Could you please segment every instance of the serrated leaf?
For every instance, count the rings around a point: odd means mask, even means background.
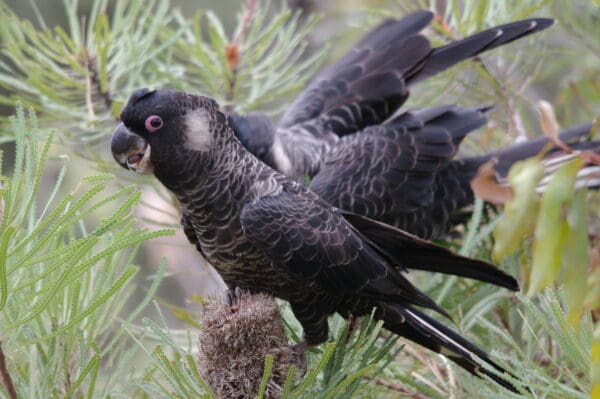
[[[260,399],[264,398],[264,397],[269,379],[270,379],[273,367],[273,355],[266,355],[264,368],[263,375],[256,398],[256,399]]]

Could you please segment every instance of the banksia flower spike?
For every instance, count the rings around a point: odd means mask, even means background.
[[[272,372],[265,393],[265,398],[279,398],[290,367],[295,361],[297,355],[288,344],[278,305],[272,297],[268,295],[236,292],[231,304],[221,298],[210,301],[205,307],[202,318],[202,327],[199,338],[200,342],[199,365],[200,372],[218,398],[242,398],[255,397],[262,381],[266,355],[272,355],[274,359]]]

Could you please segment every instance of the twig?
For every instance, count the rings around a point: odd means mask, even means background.
[[[85,48],[84,55],[84,66],[88,72],[86,79],[87,92],[86,101],[88,104],[88,109],[92,120],[95,117],[93,108],[92,93],[93,88],[95,88],[97,94],[102,98],[107,109],[112,114],[113,99],[108,90],[103,92],[101,86],[100,79],[98,75],[97,60],[94,54],[90,54]],[[84,16],[82,21],[83,31],[86,31],[86,20]]]
[[[589,50],[591,51],[591,54],[598,54],[598,48],[595,41],[590,39],[587,34],[582,34],[582,32],[573,26],[570,22],[568,18],[561,18],[560,23],[561,27],[578,39],[581,44]]]
[[[105,105],[109,112],[112,111],[114,101],[111,94],[108,90],[102,91],[98,70],[96,63],[96,57],[90,57],[87,65],[88,69],[91,74],[91,81],[95,87],[97,93],[103,100]]]
[[[234,40],[227,45],[226,52],[227,59],[232,72],[231,78],[229,80],[229,86],[226,95],[227,104],[225,109],[230,110],[231,106],[230,102],[234,99],[235,93],[235,87],[237,79],[239,65],[240,45],[244,37],[252,19],[254,16],[257,5],[257,0],[247,0],[244,14],[242,18],[241,26],[234,39]]]
[[[407,345],[406,352],[420,361],[424,365],[428,368],[437,379],[437,380],[442,382],[448,380],[441,374],[445,374],[444,370],[440,369],[437,363],[433,362],[431,358],[427,357],[418,350],[412,347],[408,346]],[[439,389],[431,382],[424,379],[428,386],[434,389]]]
[[[242,21],[242,25],[234,40],[234,44],[239,44],[244,37],[247,30],[254,14],[257,4],[257,0],[248,0],[246,4],[246,10]]]
[[[92,81],[90,68],[89,63],[90,65],[90,58],[86,51],[84,58],[84,66],[88,72],[86,79],[86,106],[88,111],[88,115],[90,120],[95,120],[95,114],[93,106],[92,95]]]
[[[570,81],[568,85],[570,90],[572,91],[575,99],[584,110],[589,114],[594,114],[594,112],[592,108],[585,98],[579,90],[577,86],[577,83],[573,81]]]
[[[506,319],[505,315],[500,309],[496,308],[494,310],[494,314],[495,314],[498,320],[504,329],[514,338],[507,319]]]
[[[390,390],[398,392],[403,394],[410,398],[419,399],[428,399],[430,398],[419,393],[397,384],[385,381],[379,378],[367,377],[363,377],[372,382],[376,385],[382,386]]]
[[[551,136],[547,135],[548,139],[558,148],[567,154],[573,154],[584,160],[584,162],[600,166],[600,155],[590,150],[585,150],[581,151],[573,149],[573,148],[559,138],[558,135]]]
[[[4,384],[6,388],[11,399],[17,399],[18,397],[13,383],[11,377],[9,373],[6,365],[6,361],[4,353],[2,349],[2,344],[0,340],[0,373]]]
[[[96,119],[95,113],[93,105],[92,91],[93,87],[93,83],[91,77],[91,71],[90,66],[91,58],[87,49],[88,48],[84,48],[83,51],[81,63],[88,73],[86,74],[85,79],[86,87],[85,96],[86,106],[88,113],[88,117],[91,122]],[[85,15],[81,19],[82,32],[87,32],[86,25],[87,21]]]
[[[95,119],[95,113],[93,103],[93,97],[94,93],[102,99],[107,110],[112,113],[113,106],[114,102],[113,97],[108,90],[102,90],[97,64],[97,58],[86,50],[85,49],[83,57],[79,59],[79,63],[85,68],[88,73],[85,78],[86,88],[86,105],[89,117],[91,120]]]

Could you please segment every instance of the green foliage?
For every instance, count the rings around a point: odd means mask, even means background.
[[[136,249],[142,241],[173,233],[168,230],[149,231],[135,227],[133,210],[141,198],[134,186],[116,191],[109,189],[108,184],[114,177],[105,174],[85,178],[65,195],[60,194],[69,160],[63,156],[54,186],[47,198],[40,190],[43,175],[52,172],[46,166],[54,134],[49,136],[41,148],[38,144],[40,136],[35,115],[26,118],[20,106],[11,122],[16,148],[12,177],[2,176],[2,219],[0,227],[0,333],[4,352],[11,361],[9,367],[19,397],[40,397],[82,395],[88,397],[103,395],[119,376],[100,376],[100,365],[119,365],[121,356],[129,356],[121,335],[115,335],[116,316],[122,311],[132,290],[131,280],[138,268],[130,264]],[[92,217],[107,209],[111,215],[96,222],[89,222]]]
[[[462,385],[464,390],[464,397],[509,398],[523,397],[528,398],[589,398],[590,385],[588,368],[590,363],[590,350],[592,339],[593,324],[589,317],[585,317],[578,329],[573,328],[566,316],[560,297],[555,291],[548,289],[534,299],[519,296],[520,305],[518,309],[523,321],[520,328],[509,333],[490,321],[482,321],[485,327],[495,335],[496,346],[501,345],[511,349],[491,351],[502,366],[519,378],[514,381],[520,394],[514,394],[484,387],[475,379],[470,376],[465,377],[473,380]]]
[[[155,22],[169,23],[172,19],[168,3],[161,0],[152,0],[148,2],[116,2],[110,18],[106,11],[109,2],[105,0],[95,1],[89,15],[84,20],[78,16],[78,0],[64,0],[65,11],[68,19],[68,33],[59,27],[52,29],[45,27],[44,21],[39,21],[44,29],[38,30],[29,20],[21,20],[4,4],[0,3],[0,39],[4,44],[0,61],[0,87],[6,90],[0,96],[0,103],[12,106],[16,98],[37,111],[44,119],[58,124],[64,130],[71,130],[81,135],[76,140],[92,140],[106,137],[117,117],[124,99],[133,90],[141,86],[160,85],[161,80],[156,71],[156,57],[167,47],[171,45],[181,32],[175,32],[162,42],[158,39],[163,26]]]
[[[274,11],[269,2],[256,4],[249,2],[243,13],[239,15],[235,33],[229,37],[219,18],[210,11],[198,11],[192,20],[179,15],[177,21],[184,34],[173,46],[171,63],[176,67],[165,68],[163,77],[174,87],[183,90],[193,89],[214,98],[223,106],[241,111],[260,109],[271,114],[280,113],[285,105],[281,103],[281,98],[298,91],[321,65],[322,50],[309,55],[307,37],[316,24],[316,17],[301,18],[300,14],[282,5],[280,10]]]
[[[533,234],[533,239],[531,267],[528,273],[528,295],[532,295],[558,281],[565,285],[565,297],[570,316],[571,324],[576,327],[584,311],[585,302],[596,302],[593,297],[586,299],[586,295],[595,293],[588,284],[587,272],[590,261],[588,231],[587,190],[576,191],[577,174],[585,163],[582,158],[576,158],[563,164],[551,175],[542,195],[536,193],[545,168],[539,159],[533,158],[512,167],[509,176],[509,181],[514,193],[513,199],[507,203],[504,214],[500,218],[494,232],[495,241],[494,255],[497,260],[511,255],[523,248],[523,243],[530,242]]]
[[[570,363],[582,369],[579,375],[571,369],[564,370],[573,381],[578,381],[577,387],[585,392],[589,383],[576,377],[580,375],[592,376],[592,385],[598,386],[600,382],[597,378],[597,357],[592,364],[590,355],[593,351],[591,340],[591,324],[588,319],[581,321],[582,316],[594,309],[599,301],[597,279],[587,277],[590,265],[588,229],[587,189],[576,190],[577,175],[584,163],[582,159],[577,157],[560,166],[550,177],[541,196],[536,194],[544,167],[538,159],[525,161],[531,164],[528,175],[536,178],[513,178],[524,172],[523,164],[513,166],[509,178],[515,196],[506,206],[505,214],[501,216],[494,233],[496,240],[493,254],[500,259],[523,249],[523,244],[531,241],[531,234],[534,238],[531,253],[531,267],[527,271],[528,295],[532,296],[542,289],[559,283],[563,285],[566,310],[562,309],[558,301],[554,298],[551,305],[553,319],[559,325],[548,325],[547,321],[538,317],[548,330],[553,341],[559,343],[561,349],[571,356]],[[577,396],[574,392],[558,392],[548,391],[557,397],[564,395]],[[574,341],[580,329],[585,330],[585,339]],[[556,357],[549,353],[553,362]],[[526,208],[528,212],[519,212]]]
[[[90,14],[83,18],[78,15],[79,0],[63,0],[69,28],[66,33],[61,27],[48,28],[42,19],[40,31],[29,20],[21,20],[4,4],[0,1],[0,41],[4,44],[0,58],[0,97],[0,103],[12,106],[17,99],[35,110],[45,120],[73,133],[75,142],[107,140],[124,102],[132,91],[140,87],[173,88],[198,92],[217,98],[223,105],[234,104],[241,110],[264,109],[273,112],[278,111],[281,98],[299,89],[320,65],[323,51],[307,56],[307,37],[316,21],[314,17],[300,23],[298,14],[283,6],[275,12],[268,4],[246,10],[240,17],[235,37],[229,39],[219,19],[211,12],[198,12],[193,19],[186,18],[171,6],[168,0],[153,0],[146,2],[130,2],[103,0],[94,1]],[[87,156],[98,160],[92,153]]]
[[[569,214],[583,212],[577,209],[572,210],[573,200],[575,193],[575,179],[579,170],[583,165],[582,158],[577,158],[560,167],[553,175],[540,201],[540,206],[538,218],[536,225],[535,236],[532,255],[533,259],[529,292],[531,294],[550,285],[558,278],[562,262],[561,258],[569,252],[565,246],[569,232],[575,233],[575,229],[569,229],[568,220]],[[587,252],[587,233],[583,238],[585,252]],[[574,237],[567,241],[574,243]],[[582,260],[587,264],[587,257]],[[527,216],[534,216],[534,213]]]
[[[574,8],[569,0],[554,0],[549,2],[550,13],[559,19],[560,25],[568,40],[568,52],[561,54],[559,53],[554,61],[546,64],[541,70],[539,78],[545,82],[553,81],[561,87],[553,101],[556,107],[558,117],[566,124],[572,124],[598,114],[600,107],[600,81],[598,71],[598,66],[600,62],[600,27],[597,21],[600,10],[600,4],[597,0],[591,1],[580,1]]]
[[[577,237],[576,247],[585,250],[574,255],[566,246],[562,258],[570,269],[561,275],[565,286],[558,293],[550,288],[530,298],[519,295],[517,302],[505,300],[512,295],[485,284],[454,278],[433,278],[429,275],[425,276],[421,286],[446,309],[454,311],[453,316],[458,319],[461,332],[467,336],[476,336],[484,348],[495,348],[491,354],[505,368],[520,379],[514,383],[522,388],[519,395],[510,394],[493,383],[487,383],[458,370],[460,383],[458,388],[449,387],[445,379],[436,379],[435,374],[426,379],[430,385],[435,380],[438,392],[445,392],[438,396],[427,393],[417,384],[414,389],[430,397],[447,397],[452,393],[460,397],[510,398],[515,397],[587,398],[591,389],[590,365],[593,324],[587,310],[582,320],[582,309],[574,316],[572,312],[573,302],[570,298],[569,285],[582,280],[586,283],[587,262],[583,261],[588,251],[587,228],[578,227],[577,232],[569,232]],[[489,260],[499,241],[491,238],[492,231],[502,224],[512,223],[515,231],[521,228],[515,224],[531,224],[530,235],[535,231],[537,213],[521,215],[525,220],[508,215],[508,204],[502,217],[486,220],[482,200],[477,200],[460,253]],[[514,273],[527,272],[530,261],[524,260],[532,241],[521,235],[519,248],[527,251],[511,256],[503,255],[502,267]],[[581,208],[572,207],[571,212],[563,211],[569,221],[589,218],[585,205],[587,198],[585,190],[575,193],[575,200],[584,203]],[[537,203],[541,200],[535,193],[537,179],[515,179],[527,183],[518,189],[532,192],[527,195]],[[577,287],[576,294],[583,295],[594,292],[593,287]],[[523,166],[515,166],[511,174],[518,170]],[[548,228],[554,232],[558,229],[553,225]],[[576,209],[578,216],[569,216]]]

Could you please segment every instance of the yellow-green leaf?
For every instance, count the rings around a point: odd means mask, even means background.
[[[592,251],[591,268],[592,270],[587,280],[587,287],[585,299],[584,308],[588,310],[595,310],[600,308],[600,249],[596,247]]]
[[[508,179],[512,188],[514,195],[511,201],[507,202],[503,215],[494,230],[495,245],[493,251],[493,257],[497,260],[501,259],[514,253],[520,246],[524,237],[532,233],[534,229],[538,207],[538,196],[536,192],[536,186],[543,176],[544,170],[543,166],[537,158],[530,159],[516,163],[509,172]]]
[[[562,276],[565,292],[565,298],[568,311],[568,321],[577,329],[582,313],[587,290],[587,271],[589,263],[588,236],[587,190],[579,190],[574,197],[572,205],[568,211],[567,216],[568,231],[564,246],[562,253]]]
[[[592,390],[590,398],[595,399],[600,398],[600,325],[597,325],[594,334],[594,338],[592,346],[591,363],[591,376]]]
[[[567,210],[574,198],[576,176],[583,163],[583,159],[577,158],[560,167],[553,175],[541,199],[533,247],[533,259],[530,278],[530,286],[527,294],[531,295],[543,288],[550,285],[556,281],[559,275],[562,258],[561,254],[570,228],[567,223]]]

